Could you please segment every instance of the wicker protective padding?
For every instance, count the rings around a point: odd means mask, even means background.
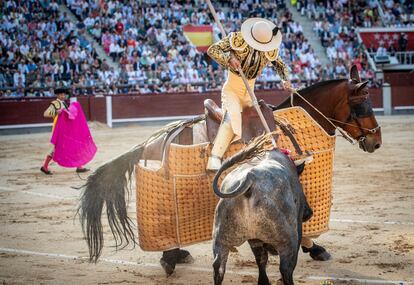
[[[284,121],[288,121],[295,131],[295,137],[302,150],[306,150],[313,153],[313,160],[310,164],[305,166],[305,170],[299,177],[309,204],[313,210],[313,215],[311,219],[303,224],[303,235],[311,237],[319,235],[329,230],[329,223],[330,211],[332,203],[332,195],[333,159],[335,144],[335,137],[327,134],[313,119],[306,111],[299,107],[291,108],[280,110],[274,112],[275,118]],[[291,141],[285,136],[280,136],[278,142],[278,146],[290,149],[293,156],[297,155]]]
[[[211,239],[212,227],[214,216],[214,212],[218,199],[211,189],[211,178],[205,172],[208,157],[209,143],[204,143],[197,145],[183,145],[171,144],[168,161],[169,175],[165,176],[164,166],[158,170],[152,170],[139,164],[136,171],[137,183],[137,215],[140,247],[144,250],[153,251],[165,250]]]
[[[137,214],[139,241],[141,249],[149,251],[160,251],[197,243],[211,239],[215,208],[218,201],[211,188],[212,176],[208,176],[205,171],[210,147],[208,143],[196,145],[183,145],[171,144],[168,162],[169,170],[169,176],[165,175],[164,166],[157,170],[148,168],[141,163],[136,167],[137,195]],[[302,149],[315,152],[314,161],[306,167],[300,178],[309,203],[313,209],[314,215],[311,220],[304,224],[304,236],[316,236],[328,230],[328,226],[331,203],[332,173],[332,162],[335,138],[327,135],[303,109],[296,107],[275,112],[278,118],[288,119],[290,123],[296,131],[295,135]],[[291,149],[295,156],[294,149],[289,139],[282,134],[278,142],[279,146]],[[231,145],[225,156],[230,156],[241,149],[244,145],[236,143]]]

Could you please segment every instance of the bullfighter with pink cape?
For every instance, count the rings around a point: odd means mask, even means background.
[[[84,114],[81,105],[77,102],[73,102],[68,108],[64,101],[65,95],[64,91],[58,90],[61,92],[55,92],[58,98],[57,100],[53,101],[49,107],[45,112],[45,117],[50,117],[54,118],[51,141],[53,145],[53,149],[47,156],[44,164],[41,168],[41,171],[46,174],[52,174],[48,167],[49,162],[53,159],[60,166],[69,168],[76,167],[76,172],[84,172],[90,170],[82,166],[91,161],[96,153],[97,149],[92,137]]]
[[[79,167],[84,165],[91,161],[96,154],[97,148],[93,140],[83,112],[81,106],[78,102],[74,102],[59,117],[56,124],[52,135],[51,142],[56,147],[53,156],[53,160],[63,167]]]

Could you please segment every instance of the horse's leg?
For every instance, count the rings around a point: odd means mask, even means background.
[[[179,249],[177,260],[177,264],[187,264],[192,263],[194,262],[194,258],[191,255],[189,251],[181,249]]]
[[[320,261],[327,261],[327,260],[331,259],[331,255],[327,252],[325,248],[321,246],[314,243],[311,238],[306,237],[302,237],[301,246],[302,244],[302,249],[304,253],[309,253],[312,259]]]
[[[259,272],[258,285],[270,285],[270,283],[266,272],[266,268],[268,260],[268,253],[264,246],[262,242],[259,242],[255,240],[248,240],[250,246],[253,253],[255,257],[256,263],[259,269]]]
[[[217,285],[221,285],[224,278],[225,271],[226,267],[226,263],[228,258],[229,253],[229,249],[227,248],[216,239],[215,239],[213,243],[213,248],[214,260],[213,264],[214,272],[214,284]]]
[[[167,275],[167,276],[171,275],[174,271],[176,264],[190,263],[194,262],[194,260],[190,253],[186,250],[178,249],[180,248],[175,248],[175,249],[164,251],[163,254],[162,258],[160,259],[160,263]]]
[[[177,264],[178,257],[180,253],[180,249],[179,248],[175,248],[175,249],[164,251],[162,256],[160,260],[160,263],[166,274],[169,276],[174,272],[176,264]]]

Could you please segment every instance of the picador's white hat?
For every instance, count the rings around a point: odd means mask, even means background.
[[[257,50],[266,52],[274,50],[279,48],[282,40],[282,35],[280,30],[275,24],[270,21],[266,19],[260,18],[250,18],[243,22],[241,27],[241,31],[243,38],[247,43],[248,45]]]

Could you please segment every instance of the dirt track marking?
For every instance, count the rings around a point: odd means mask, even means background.
[[[331,224],[332,223],[345,223],[366,224],[374,224],[395,225],[399,225],[414,226],[414,222],[410,222],[390,221],[369,221],[363,220],[341,219],[330,219]],[[17,192],[26,194],[31,195],[43,197],[54,199],[65,200],[76,200],[79,198],[75,197],[64,197],[57,195],[50,194],[46,194],[30,191],[21,190],[13,189],[8,187],[0,186],[0,191],[7,192]]]
[[[387,284],[414,285],[414,281],[390,280],[363,279],[357,278],[348,277],[316,276],[304,276],[303,278],[310,280],[319,280],[346,281],[350,281],[357,282],[361,284],[378,284],[376,285]],[[51,258],[61,258],[67,260],[82,260],[86,261],[89,259],[87,257],[83,257],[63,254],[55,253],[36,252],[36,251],[25,250],[10,248],[0,248],[1,253],[2,252],[20,254],[24,255],[41,256]],[[160,264],[150,263],[139,263],[116,259],[101,258],[100,260],[103,262],[108,263],[150,268],[160,268]],[[213,269],[200,267],[183,265],[176,267],[181,267],[187,270],[210,273],[211,273]],[[255,275],[258,273],[255,271],[238,271],[226,270],[226,274],[243,275]],[[273,274],[268,274],[268,276],[277,277],[280,275]]]

